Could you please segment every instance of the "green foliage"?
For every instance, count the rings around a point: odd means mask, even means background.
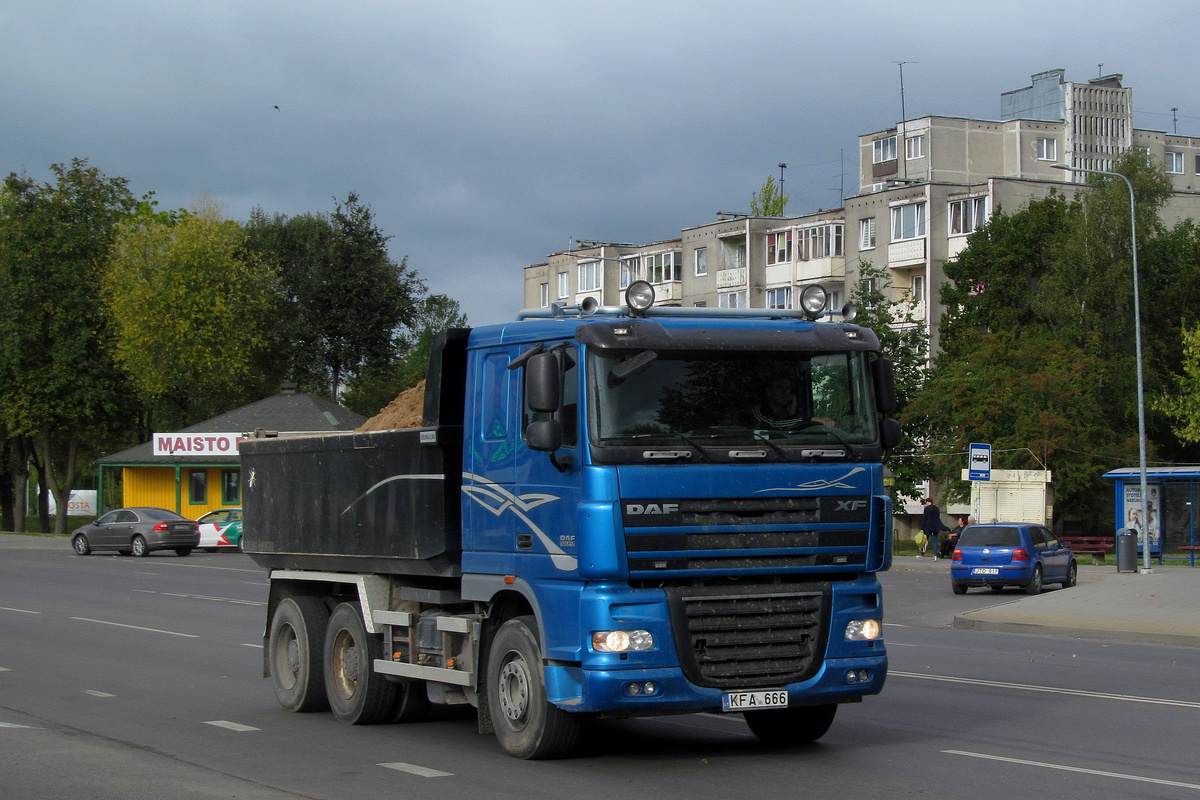
[[[766,182],[754,196],[751,202],[751,214],[758,216],[783,216],[789,197],[782,195],[781,188],[776,185],[772,176],[768,176]]]
[[[261,329],[275,301],[275,274],[242,250],[244,235],[239,223],[223,219],[212,205],[173,217],[138,214],[123,222],[100,291],[116,330],[115,356],[148,406],[164,409],[158,424],[174,428],[200,421],[242,399],[242,389],[254,381],[253,368],[266,340]]]
[[[374,365],[389,365],[394,357],[401,329],[413,319],[416,300],[426,289],[422,281],[407,268],[406,259],[397,264],[387,253],[388,238],[376,227],[372,213],[352,192],[331,216],[309,214],[290,219],[282,215],[269,216],[256,209],[247,227],[247,247],[265,262],[276,265],[280,278],[281,294],[273,353],[286,365],[286,373],[302,387],[335,398],[340,387]]]
[[[957,480],[970,441],[991,442],[997,468],[1041,468],[1040,459],[1054,473],[1056,512],[1094,519],[1112,488],[1099,479],[1105,471],[1134,462],[1138,454],[1136,369],[1130,200],[1127,185],[1119,178],[1092,175],[1091,188],[1070,199],[1054,194],[1008,216],[1000,210],[968,239],[968,247],[944,267],[949,282],[941,291],[946,310],[939,329],[941,346],[931,377],[906,414],[929,428],[928,451],[953,455],[934,461],[940,479]],[[1138,151],[1119,157],[1115,170],[1129,177],[1135,188],[1137,240],[1146,394],[1151,408],[1181,412],[1181,406],[1153,400],[1183,360],[1182,328],[1196,325],[1200,311],[1200,237],[1191,222],[1167,231],[1158,215],[1171,192],[1165,174]],[[1187,458],[1188,450],[1171,432],[1164,416],[1147,416],[1148,451]]]
[[[887,465],[892,471],[895,483],[893,489],[895,497],[914,496],[918,485],[931,475],[931,467],[927,462],[915,456],[922,452],[928,429],[920,417],[905,415],[909,405],[920,392],[925,379],[928,360],[928,339],[924,326],[914,319],[915,305],[912,301],[893,302],[889,270],[862,260],[859,265],[859,277],[850,294],[850,298],[859,311],[854,323],[872,329],[879,337],[882,354],[892,361],[895,375],[897,402],[896,417],[904,423],[904,437],[898,447],[888,455]]]
[[[444,295],[436,294],[425,297],[415,304],[413,319],[399,338],[397,351],[400,355],[395,361],[381,369],[368,369],[351,381],[341,399],[344,406],[368,417],[375,415],[403,391],[416,385],[426,377],[434,338],[439,332],[452,327],[464,327],[468,324],[458,302]]]
[[[136,414],[128,384],[110,356],[107,321],[95,293],[120,221],[137,206],[124,178],[110,178],[78,158],[69,165],[51,165],[56,182],[41,184],[24,175],[10,174],[0,191],[0,419],[12,436],[26,437],[38,451],[45,483],[58,499],[57,532],[65,533],[67,498],[78,477],[81,463],[86,463],[129,430]]]

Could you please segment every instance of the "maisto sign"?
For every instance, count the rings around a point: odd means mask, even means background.
[[[237,444],[246,437],[239,433],[194,433],[190,434],[174,433],[154,433],[153,438],[153,456],[238,456]]]

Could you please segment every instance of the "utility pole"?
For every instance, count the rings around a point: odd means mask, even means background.
[[[778,164],[780,171],[779,191],[781,204],[780,207],[780,216],[785,216],[786,206],[786,197],[784,194],[784,172],[787,167],[786,163],[782,162]]]
[[[1173,133],[1177,136],[1177,117],[1178,107],[1172,107],[1173,125]]]
[[[906,160],[904,152],[906,145],[905,141],[906,125],[907,118],[906,117],[904,87],[903,66],[908,63],[914,63],[916,62],[900,61],[896,62],[899,68],[900,86],[900,98],[902,110],[902,116],[899,140],[897,143],[897,158],[900,160],[902,172],[901,178],[907,179],[906,168]]]

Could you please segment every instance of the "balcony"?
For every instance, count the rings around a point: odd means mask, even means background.
[[[813,281],[818,280],[845,279],[845,258],[841,256],[800,261],[796,265],[795,276],[797,281]]]
[[[716,284],[718,289],[741,288],[747,286],[748,276],[746,267],[736,267],[731,269],[724,269],[716,271]]]
[[[656,303],[680,302],[683,297],[682,285],[679,281],[673,282],[657,283],[653,284]]]
[[[926,252],[925,248],[926,244],[925,237],[892,243],[888,248],[888,262],[890,266],[896,266],[898,262],[919,262],[925,259]]]

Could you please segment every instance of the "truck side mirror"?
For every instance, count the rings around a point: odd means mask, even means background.
[[[525,434],[528,447],[532,450],[542,452],[554,452],[562,445],[562,427],[555,419],[533,421],[528,425]]]
[[[871,362],[871,369],[875,392],[878,411],[886,416],[892,414],[896,407],[896,399],[893,363],[885,357],[880,357]]]
[[[527,360],[525,376],[525,388],[527,404],[531,410],[536,412],[553,413],[558,411],[560,406],[562,377],[558,358],[552,353],[540,353]]]
[[[892,418],[886,418],[880,422],[880,440],[882,448],[886,451],[891,451],[899,444],[902,437],[902,431],[900,423],[896,420]]]

